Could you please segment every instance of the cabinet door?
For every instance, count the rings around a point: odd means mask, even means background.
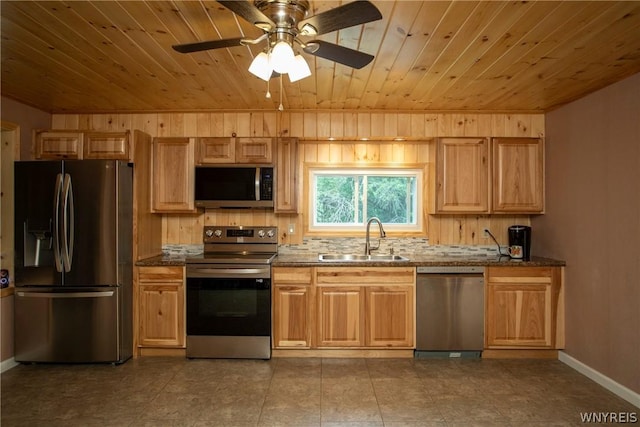
[[[543,140],[539,138],[494,138],[492,143],[493,159],[493,211],[508,213],[539,213],[544,211],[544,161]]]
[[[548,268],[528,269],[524,272],[509,272],[518,268],[505,269],[497,268],[489,268],[486,292],[486,348],[553,348],[557,346],[557,330],[558,320],[559,284],[554,281],[554,271]]]
[[[363,316],[364,312],[364,294],[361,287],[334,286],[317,286],[317,307],[318,311],[317,324],[318,330],[317,347],[360,347],[365,345]]]
[[[279,138],[276,143],[275,176],[276,189],[275,196],[275,204],[274,209],[275,213],[297,213],[297,160],[298,140],[295,138]]]
[[[149,284],[141,283],[139,295],[140,316],[139,321],[139,345],[155,347],[175,346],[180,347],[184,346],[184,322],[182,318],[184,302],[184,288],[181,284],[169,283],[164,284],[160,283]]]
[[[380,287],[366,287],[366,318],[365,323],[366,331],[366,346],[377,347],[414,347],[414,286],[380,286]]]
[[[312,344],[312,328],[314,312],[314,296],[312,284],[312,268],[303,267],[273,267],[272,272],[272,282],[274,287],[273,298],[273,342],[275,348],[310,348]]]
[[[307,285],[275,285],[273,306],[274,314],[274,323],[273,327],[274,337],[274,347],[279,348],[311,348],[311,317],[313,313],[311,306],[311,287]]]
[[[152,159],[153,157],[152,180],[153,184],[152,201],[153,211],[157,213],[166,212],[195,212],[194,179],[195,172],[194,157],[194,140],[189,138],[156,138],[153,142]]]
[[[436,193],[436,213],[489,212],[489,189],[488,140],[484,138],[439,138],[437,144],[437,159],[436,168],[437,172]]]
[[[183,348],[185,344],[185,302],[184,269],[180,267],[140,267],[138,274],[137,309],[138,345],[144,347],[178,347]]]
[[[90,132],[85,134],[83,151],[84,150],[84,159],[107,159],[130,160],[129,137],[129,132]]]
[[[272,163],[272,138],[236,138],[236,152],[235,163]]]
[[[235,138],[211,137],[197,138],[197,154],[196,162],[201,165],[212,164],[220,164],[235,163]]]
[[[82,159],[82,151],[84,135],[82,132],[50,131],[44,131],[42,132],[37,132],[35,136],[36,141],[36,157],[39,159]]]

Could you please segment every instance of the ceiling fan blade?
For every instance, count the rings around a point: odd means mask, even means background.
[[[306,44],[304,51],[313,55],[326,59],[334,61],[353,68],[360,69],[370,63],[374,58],[374,56],[355,50],[320,40],[314,40]]]
[[[247,21],[257,26],[265,31],[269,31],[270,29],[275,28],[276,24],[268,17],[264,14],[251,2],[243,0],[218,0],[218,3],[230,10]]]
[[[171,47],[178,52],[183,53],[189,53],[201,51],[206,50],[241,46],[243,38],[235,38],[231,39],[227,39],[208,41],[190,43],[175,45]]]
[[[304,36],[305,33],[319,35],[346,28],[382,19],[382,15],[375,5],[368,1],[354,1],[354,2],[346,4],[316,15],[302,21],[298,24],[298,28]],[[305,29],[305,25],[311,25],[315,30],[315,32],[309,32]]]

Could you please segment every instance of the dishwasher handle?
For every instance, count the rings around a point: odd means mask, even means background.
[[[484,274],[484,266],[441,266],[417,266],[417,274]]]

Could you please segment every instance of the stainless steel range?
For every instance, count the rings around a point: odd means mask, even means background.
[[[187,279],[186,326],[187,331],[186,354],[188,358],[244,358],[267,359],[271,358],[271,283],[270,264],[277,254],[277,227],[205,226],[204,231],[204,254],[186,259],[186,275]]]

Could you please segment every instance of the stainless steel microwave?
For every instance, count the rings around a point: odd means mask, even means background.
[[[267,209],[274,208],[273,195],[274,181],[273,167],[245,166],[247,167],[230,166],[226,167],[196,167],[195,174],[195,202],[197,207],[210,208],[260,208]]]

